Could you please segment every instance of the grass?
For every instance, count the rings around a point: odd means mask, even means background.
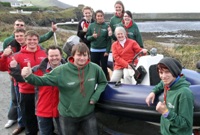
[[[172,47],[164,46],[152,40],[145,40],[144,43],[145,48],[149,50],[152,48],[157,48],[159,54],[163,54],[165,56],[173,57],[179,60],[185,68],[196,70],[196,64],[198,60],[199,62],[200,52],[199,54],[200,46],[200,45],[192,45],[184,44]],[[11,35],[13,29],[13,25],[12,24],[8,24],[0,23],[0,41],[3,42],[3,40],[7,37]],[[65,31],[58,31],[56,32],[58,45],[62,48],[67,39],[72,35],[73,35],[73,33],[69,33]],[[55,43],[53,37],[47,41],[42,43],[42,46],[46,48],[47,47],[50,45],[56,44]],[[36,30],[40,35],[44,34],[50,30],[46,29],[38,29]],[[31,29],[32,28],[28,26],[27,29]]]

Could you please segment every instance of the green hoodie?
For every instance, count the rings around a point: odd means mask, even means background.
[[[189,88],[190,83],[186,81],[186,80],[185,76],[182,76],[176,83],[171,86],[169,92],[168,90],[167,95],[166,104],[169,111],[169,113],[167,117],[165,118],[162,114],[160,123],[161,125],[161,131],[162,135],[192,135],[193,118],[194,98],[192,93]],[[161,81],[153,90],[154,93],[157,94],[163,91],[163,82]]]
[[[94,101],[96,103],[98,100],[101,94],[104,90],[107,84],[107,81],[105,76],[101,68],[97,65],[91,62],[89,62],[83,69],[79,69],[71,62],[69,62],[65,64],[58,67],[54,69],[49,73],[44,75],[43,77],[39,77],[32,74],[28,77],[25,79],[28,83],[39,86],[47,85],[58,86],[59,90],[59,103],[58,108],[60,115],[64,116],[64,117],[68,116],[69,117],[81,117],[86,115],[94,111],[94,109],[95,105],[90,104],[90,100]]]
[[[110,22],[110,26],[114,34],[114,32],[116,27],[119,26],[120,22],[121,23],[123,19],[123,17],[119,17],[115,15],[111,17]]]
[[[136,23],[133,21],[133,25],[129,28],[127,29],[125,28],[123,23],[121,22],[119,25],[123,27],[124,27],[127,32],[128,39],[129,38],[135,40],[139,45],[141,48],[144,48],[141,34]]]
[[[51,32],[48,32],[45,34],[41,36],[40,35],[39,43],[41,43],[47,40],[53,36],[54,32],[53,31],[49,31]],[[8,47],[10,42],[14,40],[14,36],[12,33],[12,35],[5,39],[3,43],[3,50]]]
[[[91,48],[96,49],[102,49],[106,48],[106,52],[108,53],[110,52],[111,44],[111,37],[108,36],[108,25],[104,22],[100,24],[96,22],[94,22],[90,24],[88,30],[86,34],[87,40],[91,42],[91,44],[90,42]],[[98,35],[98,37],[96,38],[93,37],[94,30]]]

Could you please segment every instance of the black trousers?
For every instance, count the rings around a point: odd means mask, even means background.
[[[91,61],[97,64],[102,67],[103,73],[104,71],[106,78],[108,75],[107,64],[108,60],[108,56],[104,56],[104,53],[106,52],[91,52]]]
[[[35,114],[35,94],[28,94],[20,93],[21,97],[20,102],[20,106],[22,114],[22,119],[25,126],[25,134],[28,135],[37,135],[38,131],[38,125],[37,118]]]

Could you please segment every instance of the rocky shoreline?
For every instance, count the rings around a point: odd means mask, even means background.
[[[171,43],[174,44],[181,44],[196,45],[200,45],[200,31],[179,31],[177,32],[152,32],[148,33],[144,32],[140,33],[142,34],[143,41],[150,40],[157,42]]]

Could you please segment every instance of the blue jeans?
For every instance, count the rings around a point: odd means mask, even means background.
[[[8,113],[8,119],[11,120],[17,120],[17,116],[18,118],[17,113],[17,101],[16,97],[17,99],[15,92],[14,83],[12,78],[11,80],[11,96],[10,107]]]
[[[59,121],[59,118],[49,118],[41,117],[37,116],[38,123],[39,129],[39,131],[40,135],[54,135],[54,128],[53,119],[55,119],[56,125],[58,132],[59,135],[62,135]]]
[[[91,113],[87,115],[86,116],[74,118],[72,117],[66,117],[60,116],[59,120],[60,120],[61,129],[63,134],[64,135],[76,135],[78,134],[78,130],[81,129],[81,131],[82,131],[84,135],[98,135],[97,123],[96,118],[94,113]]]
[[[17,109],[18,117],[17,122],[18,120],[18,126],[21,127],[25,127],[25,126],[22,119],[22,115],[20,107],[20,98],[21,98],[20,96],[18,84],[16,87],[15,85],[15,92],[17,100]]]

